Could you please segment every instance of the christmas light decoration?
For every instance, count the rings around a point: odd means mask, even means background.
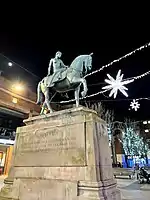
[[[138,101],[134,99],[133,100],[130,105],[132,109],[134,109],[136,112],[140,107],[140,105]]]
[[[141,137],[137,134],[136,133],[133,128],[129,127],[127,128],[126,128],[122,136],[122,141],[120,140],[122,143],[125,154],[126,155],[135,156],[139,156],[146,155],[149,149],[147,144],[145,144],[142,137]]]
[[[139,51],[150,46],[150,42],[146,44],[125,55],[125,56],[120,57],[120,58],[109,63],[103,66],[97,70],[94,71],[90,73],[83,77],[85,78],[89,76],[99,72],[103,70],[104,68],[108,68],[107,67],[112,65],[117,62],[121,61],[122,59],[126,58],[131,55],[137,52],[138,51]],[[122,82],[128,81],[127,82],[126,84],[133,82],[133,81],[144,77],[145,76],[150,74],[150,70],[146,72],[141,75],[140,75],[126,79],[122,80]],[[98,93],[94,93],[83,98],[79,98],[81,99],[79,100],[84,99],[95,96],[101,94],[102,94],[108,91],[109,90],[111,89],[105,89],[107,90],[96,92]],[[65,103],[74,102],[75,100],[76,99],[72,99],[70,100],[58,102],[52,102],[55,103]],[[123,88],[123,91],[121,91],[125,96],[125,93],[128,97],[128,94],[124,91],[128,89],[126,87],[122,85],[122,86],[126,88]],[[141,98],[144,99],[150,100],[148,99],[150,98],[146,99],[148,98]],[[114,97],[116,95],[118,95],[114,93]],[[117,91],[118,93],[118,90]]]
[[[113,94],[115,99],[116,98],[118,91],[118,90],[127,97],[128,97],[128,95],[126,91],[124,90],[128,90],[124,85],[128,84],[134,81],[134,79],[129,80],[125,81],[123,81],[123,73],[121,76],[121,70],[119,70],[116,76],[116,79],[115,79],[111,76],[108,74],[107,75],[109,79],[105,79],[105,82],[109,84],[109,85],[102,88],[102,89],[107,90],[111,90],[110,94],[109,95],[110,98]]]
[[[127,54],[109,63],[105,65],[104,65],[100,68],[99,69],[92,72],[86,75],[85,77],[87,77],[99,72],[112,65],[115,63],[119,62],[123,59],[128,57],[134,54],[139,51],[141,51],[141,50],[150,46],[150,42],[142,46]],[[150,71],[149,72],[150,74]]]

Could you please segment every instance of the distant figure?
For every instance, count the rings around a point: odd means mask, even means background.
[[[139,165],[140,168],[145,166],[146,164],[145,160],[142,158]]]

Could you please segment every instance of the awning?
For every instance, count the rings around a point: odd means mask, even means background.
[[[16,140],[10,140],[4,139],[0,139],[0,144],[9,145],[14,145],[15,141]]]
[[[1,113],[13,116],[24,119],[25,117],[25,115],[23,113],[16,111],[6,108],[0,106],[0,113]]]

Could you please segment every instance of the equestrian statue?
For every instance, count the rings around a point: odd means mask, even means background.
[[[54,95],[50,96],[50,92],[51,94],[54,90],[56,95],[56,93],[61,93],[61,94],[65,93],[66,97],[68,91],[74,90],[75,99],[77,108],[79,105],[79,96],[81,83],[83,86],[83,90],[81,93],[82,97],[85,97],[87,93],[88,89],[87,87],[87,83],[84,77],[87,73],[89,71],[92,69],[92,53],[88,55],[81,55],[75,58],[69,67],[65,65],[61,59],[62,54],[59,50],[55,55],[55,57],[50,60],[48,71],[48,75],[41,80],[38,84],[37,91],[37,104],[42,104],[42,98],[44,94],[45,99],[40,114],[43,114],[46,107],[50,112],[54,112],[53,111],[50,104]],[[51,76],[51,69],[53,69],[53,73]]]

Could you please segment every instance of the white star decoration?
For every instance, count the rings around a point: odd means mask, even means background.
[[[140,108],[140,105],[138,101],[134,99],[131,103],[130,105],[132,109],[135,109],[133,110],[138,111],[136,110]]]
[[[113,94],[114,96],[114,98],[116,98],[118,91],[118,90],[127,97],[128,97],[128,95],[126,91],[124,91],[129,89],[124,86],[124,85],[128,84],[134,81],[134,79],[123,81],[123,73],[121,76],[121,70],[119,70],[116,76],[116,80],[111,76],[108,74],[107,75],[109,79],[105,79],[105,82],[109,84],[109,85],[106,86],[101,89],[107,90],[111,90],[109,96],[110,98]]]

